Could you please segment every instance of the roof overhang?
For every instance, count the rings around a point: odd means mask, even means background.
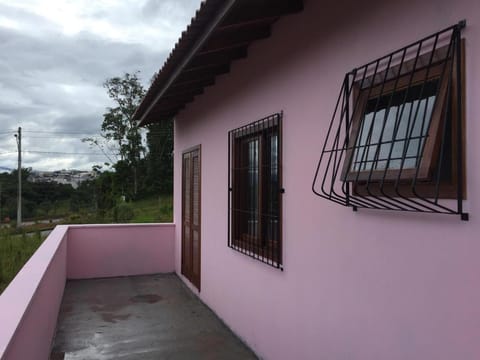
[[[142,102],[134,114],[134,119],[140,121],[140,126],[159,121],[171,119],[182,109],[197,96],[203,93],[205,87],[214,85],[216,76],[229,72],[232,61],[247,57],[248,47],[252,42],[270,37],[272,24],[282,16],[303,10],[303,0],[207,0],[202,3],[191,23],[183,33],[153,82]]]

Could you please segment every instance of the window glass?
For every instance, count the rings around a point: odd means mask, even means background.
[[[416,168],[419,164],[421,150],[428,132],[438,86],[438,80],[433,80],[423,85],[419,85],[403,90],[368,100],[356,142],[351,169],[351,171],[363,171],[391,169],[401,169]]]
[[[281,263],[281,193],[280,114],[274,115],[229,132],[230,159],[230,212],[229,223],[230,227],[229,240],[229,246],[239,251],[276,267],[280,267]]]

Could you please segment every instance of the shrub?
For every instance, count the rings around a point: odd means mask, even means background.
[[[126,203],[121,203],[114,208],[114,217],[116,221],[122,222],[126,222],[131,220],[134,218],[134,214],[133,207],[130,205]]]

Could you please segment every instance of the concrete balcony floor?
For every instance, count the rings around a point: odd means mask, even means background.
[[[61,307],[51,359],[146,359],[256,359],[254,353],[249,349],[224,325],[220,319],[192,294],[175,274],[163,274],[158,275],[86,280],[76,280],[67,282]]]

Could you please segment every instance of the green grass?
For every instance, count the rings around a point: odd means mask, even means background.
[[[173,221],[173,200],[172,196],[164,196],[162,197],[152,198],[138,201],[130,203],[133,208],[134,213],[134,217],[130,222],[134,223],[171,222]]]
[[[13,235],[3,230],[0,233],[0,295],[6,287],[18,272],[43,242],[44,238],[41,237],[40,232],[30,235],[24,233],[20,235]]]
[[[41,238],[39,230],[53,227],[53,224],[34,224],[23,229],[23,234],[15,234],[16,229],[0,229],[0,295],[6,287],[45,239]],[[133,218],[127,222],[134,223],[173,222],[173,200],[172,196],[163,196],[126,203],[133,211]],[[110,213],[102,219],[97,218],[94,214],[88,213],[83,214],[71,214],[65,217],[64,223],[109,223],[113,222],[113,217]],[[35,233],[28,235],[24,231],[36,231]]]

